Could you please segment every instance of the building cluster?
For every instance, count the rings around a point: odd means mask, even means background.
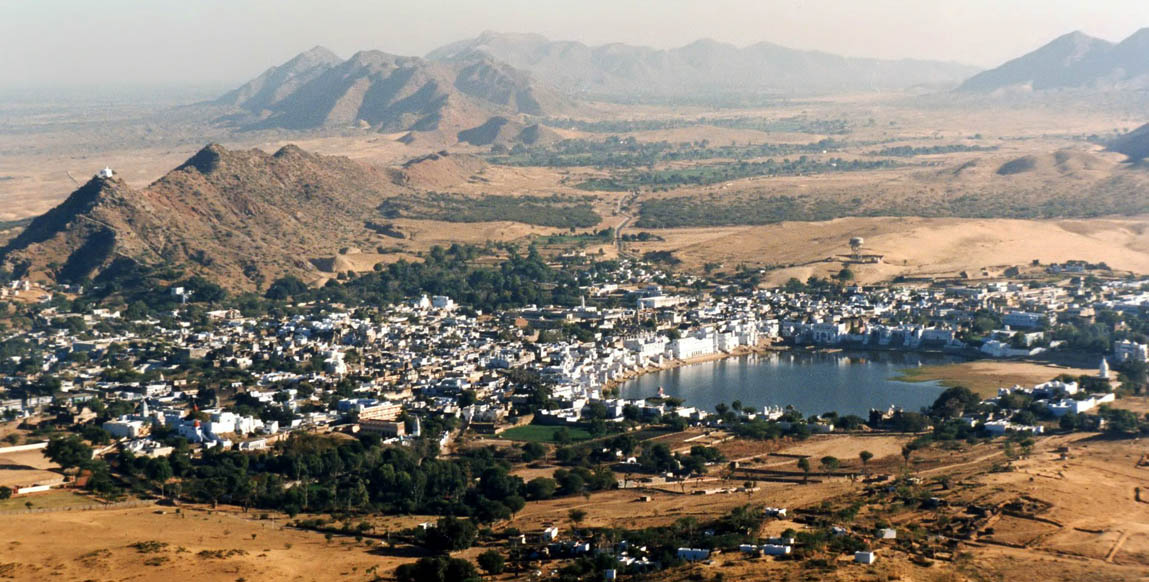
[[[555,408],[538,414],[536,422],[571,423],[583,421],[591,410],[605,421],[622,420],[628,412],[655,417],[672,411],[689,421],[703,421],[707,413],[688,407],[606,397],[603,390],[634,375],[681,362],[722,356],[774,344],[987,354],[994,357],[1024,355],[1058,347],[1047,331],[1055,322],[1094,321],[1097,311],[1139,312],[1149,305],[1149,294],[1139,280],[1107,283],[1098,290],[1078,285],[1033,287],[1009,282],[983,285],[852,287],[837,295],[782,288],[744,292],[722,286],[709,293],[688,292],[683,281],[672,289],[654,282],[651,272],[624,262],[610,282],[584,288],[584,302],[574,306],[532,306],[489,315],[462,308],[447,296],[421,296],[403,304],[352,309],[337,305],[299,305],[288,315],[246,316],[233,309],[196,312],[183,303],[162,317],[131,317],[125,310],[97,309],[71,314],[45,303],[35,311],[36,328],[2,337],[31,346],[29,353],[5,356],[0,409],[10,416],[26,416],[54,405],[79,409],[89,400],[125,404],[102,428],[143,451],[159,450],[147,437],[158,429],[202,445],[258,449],[295,430],[326,430],[347,425],[401,443],[421,436],[425,420],[445,416],[482,431],[494,431],[529,394],[518,389],[525,375],[548,382]],[[1065,386],[1042,386],[1032,392],[1056,416],[1087,411],[1105,402],[1105,395],[1082,395]],[[1146,344],[1122,340],[1113,345],[1113,362],[1149,360]],[[999,429],[1002,419],[981,419],[989,431]],[[169,292],[186,297],[188,291],[177,287]],[[18,282],[5,288],[18,289],[31,284]]]

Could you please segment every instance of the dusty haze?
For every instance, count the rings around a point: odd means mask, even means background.
[[[423,0],[419,2],[336,0],[321,3],[307,0],[199,0],[195,2],[107,0],[96,5],[86,0],[0,1],[0,88],[55,87],[91,87],[102,89],[136,85],[201,85],[240,81],[313,45],[321,44],[346,57],[358,50],[373,48],[400,54],[421,55],[440,45],[490,30],[540,33],[556,40],[576,40],[591,44],[622,42],[665,48],[707,37],[740,45],[767,41],[794,48],[820,50],[848,56],[937,59],[991,67],[1074,29],[1115,41],[1149,24],[1149,3],[1142,0],[969,0],[944,4],[914,0],[869,0],[865,2],[817,0],[577,0],[486,0]]]

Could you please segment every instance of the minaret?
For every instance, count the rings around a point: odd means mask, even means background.
[[[140,415],[145,419],[149,417],[149,409],[148,404],[146,398],[142,402],[140,409]]]
[[[1103,356],[1100,363],[1099,367],[1098,378],[1107,380],[1110,379],[1110,371],[1107,359]]]

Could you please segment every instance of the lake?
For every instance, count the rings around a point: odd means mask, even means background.
[[[744,406],[763,407],[792,405],[806,415],[835,411],[843,415],[856,414],[866,418],[870,409],[886,409],[893,404],[911,412],[930,405],[945,388],[934,382],[907,382],[894,380],[902,369],[924,365],[955,363],[963,360],[945,355],[898,352],[850,352],[784,351],[750,355],[690,365],[643,375],[623,383],[619,389],[620,397],[631,399],[655,396],[661,385],[667,395],[684,399],[686,404],[710,411],[718,404],[740,400]]]

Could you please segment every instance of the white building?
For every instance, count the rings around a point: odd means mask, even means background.
[[[1115,343],[1114,348],[1114,356],[1116,361],[1123,362],[1130,360],[1145,362],[1149,361],[1149,345],[1134,342],[1126,340],[1123,340]]]
[[[842,338],[849,330],[849,326],[843,323],[825,322],[821,323],[816,323],[809,326],[810,337],[812,343],[823,345],[834,345],[841,342]]]
[[[142,435],[144,432],[145,423],[141,420],[127,419],[119,419],[105,422],[101,427],[115,438],[136,438]]]
[[[1018,311],[1013,311],[1002,317],[1003,324],[1008,326],[1012,329],[1033,329],[1042,327],[1047,319],[1047,316],[1043,314]]]
[[[710,555],[710,550],[697,548],[677,548],[677,558],[689,561],[694,561],[707,559]]]
[[[448,309],[446,310],[454,309],[456,306],[455,302],[448,296],[440,296],[436,295],[431,298],[431,307],[438,309]]]
[[[657,335],[647,335],[624,339],[624,345],[626,349],[636,353],[639,357],[648,359],[662,355],[666,352],[669,341],[665,336]]]

